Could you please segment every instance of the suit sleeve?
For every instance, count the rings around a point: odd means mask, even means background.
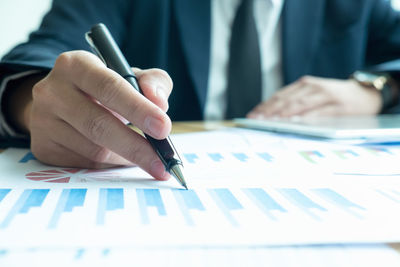
[[[125,27],[129,14],[130,6],[133,1],[123,0],[54,0],[50,10],[43,19],[39,29],[31,33],[27,42],[17,46],[4,56],[0,63],[0,100],[3,108],[4,104],[3,97],[6,90],[8,81],[22,77],[27,73],[35,71],[47,72],[52,68],[56,59],[62,52],[74,50],[88,50],[89,48],[85,41],[84,35],[90,28],[94,24],[101,22],[106,24],[114,36],[117,42],[121,45],[124,41],[126,31]],[[8,123],[5,115],[2,111],[0,114],[0,146],[14,145],[15,141],[19,139],[23,139],[27,140],[26,136],[19,135]]]
[[[389,71],[400,72],[400,12],[393,9],[393,8],[389,1],[383,0],[373,0],[369,25],[369,31],[367,47],[367,53],[366,64],[370,66],[376,66],[374,68],[384,71]]]
[[[372,0],[371,18],[369,24],[369,30],[367,50],[366,64],[370,70],[380,72],[389,73],[400,85],[400,12],[393,9],[390,1],[382,0]],[[384,111],[384,113],[400,113],[400,96],[396,105]]]

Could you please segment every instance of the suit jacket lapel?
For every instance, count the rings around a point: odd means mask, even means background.
[[[283,72],[285,84],[291,83],[304,75],[309,74],[310,68],[310,64],[313,60],[313,56],[317,49],[318,41],[322,27],[323,12],[325,4],[325,0],[285,0],[283,11],[282,38],[283,52],[282,56],[283,64]]]
[[[183,50],[189,70],[190,75],[194,85],[202,110],[204,109],[206,98],[208,82],[210,49],[211,21],[211,13],[210,0],[189,1],[187,0],[174,0],[175,10],[176,17],[182,43]]]

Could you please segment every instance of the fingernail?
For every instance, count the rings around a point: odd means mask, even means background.
[[[249,117],[253,119],[259,120],[264,119],[264,115],[261,113],[253,113],[249,114]]]
[[[162,131],[163,126],[163,122],[160,120],[156,118],[149,116],[145,119],[144,126],[145,128],[145,132],[149,133],[153,138],[161,137],[160,134]]]
[[[260,113],[258,115],[257,113],[255,119],[261,120],[265,119],[265,118],[264,114]]]
[[[160,99],[166,102],[167,100],[167,96],[166,94],[163,86],[157,86],[156,91],[156,96]]]
[[[167,110],[169,106],[168,102],[168,98],[165,90],[163,86],[158,86],[156,89],[156,97],[157,97],[161,100],[166,104],[166,108]]]
[[[165,168],[163,164],[160,160],[154,160],[151,164],[151,171],[155,178],[164,180],[168,179],[169,175],[168,174],[165,170]]]

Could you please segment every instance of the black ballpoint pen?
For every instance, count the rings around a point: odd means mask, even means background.
[[[138,91],[142,94],[143,93],[138,84],[137,79],[115,41],[105,25],[101,23],[93,26],[90,32],[86,33],[86,39],[94,51],[102,60],[107,66],[109,68],[113,70],[119,74],[126,80]],[[172,143],[169,137],[162,140],[157,140],[146,134],[144,134],[147,139],[165,166],[166,171],[173,175],[182,186],[188,189],[181,169],[182,161],[175,157],[176,152]]]

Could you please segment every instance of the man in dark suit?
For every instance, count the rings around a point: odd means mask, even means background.
[[[301,115],[306,116],[372,114],[394,111],[398,102],[397,73],[400,69],[400,64],[396,59],[400,57],[400,17],[386,0],[269,0],[270,7],[260,0],[229,1],[219,0],[148,0],[111,0],[55,0],[51,10],[44,19],[40,28],[31,35],[29,41],[16,47],[3,58],[0,68],[2,83],[2,122],[0,132],[4,138],[30,137],[31,149],[38,159],[50,164],[80,167],[103,167],[136,164],[158,179],[169,178],[160,161],[147,142],[139,135],[127,129],[122,122],[126,119],[155,138],[165,138],[171,129],[171,120],[192,120],[244,116],[256,118]],[[135,70],[147,99],[135,92],[124,79],[105,67],[97,57],[85,51],[88,47],[83,37],[93,24],[102,22],[108,26],[131,65],[140,68]],[[234,96],[235,87],[243,88],[243,103],[237,103],[238,97]],[[261,38],[249,45],[232,40],[254,39],[258,32]],[[263,27],[264,12],[271,8],[267,23],[274,27]],[[253,20],[246,17],[246,10],[256,10]],[[228,16],[223,12],[230,4],[234,5]],[[354,78],[348,79],[356,70],[365,70]],[[278,85],[284,87],[277,91],[268,89]],[[228,52],[246,50],[244,55]],[[214,87],[220,87],[221,91],[211,93]],[[264,42],[272,46],[271,50],[263,46]],[[247,61],[233,61],[244,57]],[[254,86],[244,87],[251,81]],[[221,13],[227,16],[222,21]]]

